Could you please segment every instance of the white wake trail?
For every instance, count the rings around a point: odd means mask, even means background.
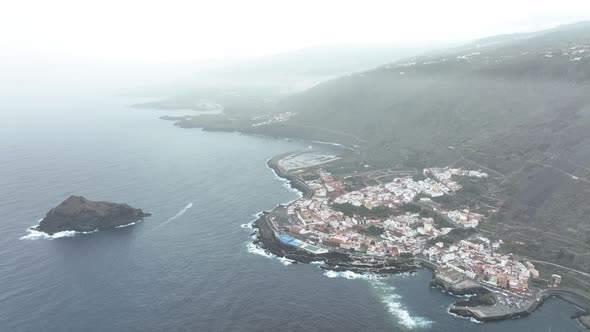
[[[165,221],[159,225],[152,229],[152,231],[157,229],[161,227],[178,218],[188,211],[193,205],[193,203],[191,202],[188,204],[181,210],[172,217]]]

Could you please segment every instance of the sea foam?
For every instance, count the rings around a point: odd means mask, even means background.
[[[372,274],[361,274],[350,271],[342,271],[338,272],[329,270],[324,272],[324,275],[330,278],[337,278],[339,277],[351,280],[359,279],[362,280],[367,280],[380,300],[385,306],[388,312],[394,317],[396,322],[409,329],[426,328],[430,327],[432,322],[425,318],[411,315],[410,311],[401,303],[402,297],[398,294],[395,293],[395,287],[389,285],[382,280],[389,278]]]
[[[143,220],[141,218],[140,220],[126,224],[117,226],[114,228],[123,228],[128,227],[139,223]]]
[[[46,233],[35,229],[36,226],[31,226],[26,230],[27,234],[21,237],[20,236],[20,240],[38,240],[42,239],[51,240],[61,238],[69,237],[73,237],[78,234],[88,234],[93,233],[99,231],[97,230],[86,232],[79,232],[71,230],[68,230],[55,233],[52,235]]]
[[[297,189],[292,187],[290,181],[284,178],[280,177],[272,167],[268,166],[269,161],[273,158],[269,158],[266,163],[266,167],[271,170],[275,178],[276,179],[282,182],[282,186],[288,189],[293,192],[297,193],[298,196],[299,197],[283,204],[289,204],[304,196],[303,195],[302,192]]]
[[[241,228],[246,229],[253,230],[254,228],[254,222],[260,218],[263,214],[263,212],[259,212],[253,215],[253,217],[254,219],[248,223],[242,224],[240,226]]]
[[[248,242],[247,244],[247,248],[248,252],[254,254],[267,258],[276,259],[284,265],[286,266],[294,263],[294,261],[286,258],[284,257],[279,257],[268,252],[264,249],[258,245],[253,243],[254,242]]]
[[[371,281],[371,287],[375,290],[381,301],[385,305],[388,312],[395,317],[397,322],[405,327],[410,329],[421,328],[427,328],[431,326],[432,322],[425,318],[411,315],[410,311],[401,303],[402,297],[398,294],[394,293],[395,287],[389,285],[382,281],[378,280],[376,281]]]
[[[326,270],[324,273],[325,276],[329,278],[343,278],[351,280],[357,279],[372,280],[376,280],[382,277],[372,274],[361,274],[351,271],[338,271]]]

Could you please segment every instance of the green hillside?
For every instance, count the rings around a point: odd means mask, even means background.
[[[433,56],[418,57],[386,65],[373,70],[329,81],[309,90],[282,100],[278,109],[297,113],[288,121],[247,130],[279,135],[331,140],[359,146],[365,163],[403,163],[409,166],[442,166],[450,164],[465,164],[474,167],[484,167],[497,176],[507,204],[487,227],[493,234],[514,239],[514,251],[590,270],[590,129],[590,23],[581,23],[538,33],[491,38]],[[521,240],[535,245],[517,245]]]

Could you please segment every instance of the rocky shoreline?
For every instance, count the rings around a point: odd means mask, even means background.
[[[256,239],[254,243],[260,246],[268,252],[276,256],[285,258],[293,261],[299,263],[323,262],[322,268],[335,271],[350,271],[358,273],[385,274],[390,274],[415,271],[418,267],[412,260],[382,259],[377,259],[365,257],[356,257],[346,253],[333,252],[314,254],[300,248],[281,242],[277,237],[277,232],[273,227],[268,219],[273,213],[273,211],[264,211],[253,224],[256,231]],[[313,190],[306,185],[303,181],[281,168],[278,164],[280,160],[291,153],[287,153],[273,157],[267,161],[267,166],[273,170],[277,176],[288,181],[291,187],[301,192],[303,197],[311,197]]]
[[[34,229],[35,230],[51,235],[60,232],[68,231],[85,232],[93,232],[99,230],[111,229],[117,227],[133,224],[151,215],[128,205],[108,202],[96,201],[92,201],[80,196],[71,196],[48,212],[46,215]]]
[[[446,282],[441,279],[439,273],[435,270],[433,273],[433,278],[430,282],[430,286],[433,287],[440,288],[444,291],[455,296],[477,295],[481,295],[490,293],[489,291],[480,285],[475,282],[470,283],[465,285],[460,285],[450,284]]]
[[[267,219],[271,212],[263,212],[261,216],[252,224],[256,230],[256,240],[253,242],[258,245],[268,252],[278,257],[283,257],[292,261],[299,263],[323,262],[322,268],[327,270],[340,271],[349,271],[364,274],[390,274],[415,271],[417,267],[412,261],[408,261],[380,260],[375,262],[358,260],[345,253],[331,252],[319,254],[313,254],[299,248],[281,242],[276,236],[275,232],[270,225]]]
[[[562,297],[557,294],[540,292],[535,298],[531,298],[526,306],[518,308],[509,308],[496,303],[497,297],[488,289],[479,283],[469,279],[463,279],[456,281],[448,280],[444,276],[444,272],[435,264],[423,258],[414,258],[402,259],[379,257],[372,257],[332,251],[325,253],[314,254],[295,246],[284,243],[278,239],[279,232],[273,225],[271,218],[276,210],[285,206],[280,204],[275,210],[262,212],[253,223],[256,237],[254,243],[269,253],[279,257],[283,257],[296,263],[303,263],[322,262],[322,269],[336,271],[349,271],[362,274],[389,275],[398,273],[411,272],[424,267],[433,271],[433,278],[430,283],[430,287],[442,288],[445,292],[455,296],[470,296],[467,300],[458,301],[449,306],[449,313],[475,319],[482,322],[502,320],[528,316],[542,304],[546,298],[553,296]],[[314,191],[301,180],[280,167],[278,163],[281,159],[292,153],[287,153],[270,158],[267,162],[267,166],[273,170],[277,176],[288,181],[291,187],[302,193],[302,197],[311,197]],[[586,329],[590,324],[590,316],[581,313],[580,317],[575,317]]]

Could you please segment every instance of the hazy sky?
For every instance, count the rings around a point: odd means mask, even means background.
[[[316,45],[351,43],[389,43],[410,46],[466,40],[501,33],[534,30],[590,18],[590,1],[578,0],[501,0],[487,1],[465,0],[397,1],[293,0],[191,1],[107,0],[93,1],[43,0],[39,1],[5,0],[0,8],[0,55],[18,56],[31,55],[66,57],[81,57],[87,60],[142,62],[182,61],[224,57],[258,56]]]

